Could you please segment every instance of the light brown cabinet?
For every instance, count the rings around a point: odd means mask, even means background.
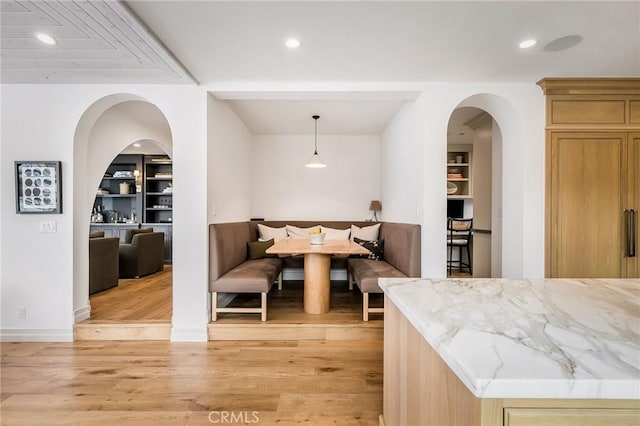
[[[539,82],[546,95],[546,277],[626,278],[640,277],[640,263],[638,259],[638,214],[640,199],[640,79],[545,79]]]

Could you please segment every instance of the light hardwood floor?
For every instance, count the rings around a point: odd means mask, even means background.
[[[256,424],[361,425],[376,425],[382,410],[382,341],[219,342],[197,343],[141,342],[92,342],[68,343],[3,343],[0,348],[2,363],[0,410],[2,425],[43,425],[47,424],[112,425],[198,425],[213,424],[208,419],[220,420],[222,415],[240,417]]]
[[[138,279],[120,279],[117,287],[90,296],[91,310],[91,321],[117,321],[162,320],[170,322],[172,314],[172,269],[170,265],[165,265],[164,270]]]

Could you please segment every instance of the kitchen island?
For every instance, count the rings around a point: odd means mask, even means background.
[[[640,280],[598,279],[509,280],[503,279],[380,279],[380,286],[385,293],[384,360],[384,405],[381,423],[388,426],[415,425],[633,425],[640,425]]]

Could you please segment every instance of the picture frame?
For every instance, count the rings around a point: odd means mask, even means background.
[[[61,161],[15,161],[16,203],[16,213],[21,214],[62,214],[62,170]]]

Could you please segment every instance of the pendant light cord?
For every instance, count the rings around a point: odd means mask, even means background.
[[[315,144],[314,155],[317,155],[317,121],[319,117],[319,116],[315,115],[317,116],[313,116],[313,117],[315,121]]]

